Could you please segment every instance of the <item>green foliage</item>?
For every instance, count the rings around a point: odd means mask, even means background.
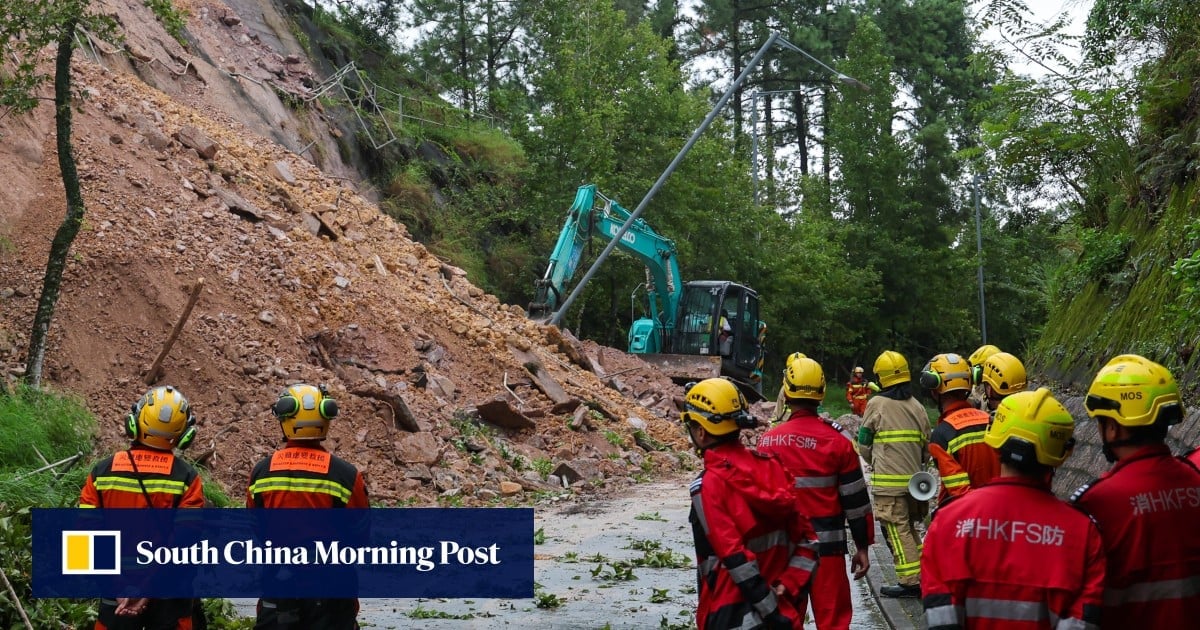
[[[658,521],[666,522],[668,520],[664,518],[657,511],[652,513],[648,512],[639,513],[639,514],[635,516],[635,520]]]
[[[533,541],[535,545],[544,544],[546,537],[545,533],[544,528],[539,527],[534,534]]]
[[[472,613],[454,614],[434,609],[424,608],[422,604],[418,604],[416,608],[406,613],[410,618],[417,619],[454,619],[463,620],[472,619],[476,616]]]
[[[202,605],[208,625],[209,630],[253,630],[256,621],[254,617],[243,617],[239,615],[232,602],[226,599],[206,599],[202,601]]]
[[[29,472],[44,465],[37,452],[53,463],[80,453],[89,453],[96,424],[79,399],[20,386],[12,395],[0,389],[0,568],[12,584],[35,627],[57,627],[61,622],[79,628],[90,623],[96,612],[96,600],[31,599],[31,507],[68,507],[75,504],[87,473],[87,462],[79,461],[69,469],[59,468],[60,477],[51,471]],[[7,592],[0,594],[0,627],[10,628],[21,627],[21,620]]]
[[[532,462],[532,467],[541,477],[544,481],[549,476],[554,469],[554,464],[549,458],[539,457]]]
[[[151,9],[157,19],[171,36],[185,46],[184,32],[188,15],[187,11],[176,8],[172,0],[143,0],[144,5]]]
[[[548,609],[552,610],[561,607],[564,601],[554,594],[539,590],[536,590],[534,596],[535,606],[540,609]]]

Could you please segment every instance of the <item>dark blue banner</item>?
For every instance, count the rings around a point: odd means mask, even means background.
[[[525,508],[455,509],[175,509],[33,509],[33,596],[38,597],[149,597],[156,598],[243,597],[334,598],[368,597],[532,598],[534,510]]]

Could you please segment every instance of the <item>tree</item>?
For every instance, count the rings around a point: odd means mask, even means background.
[[[57,155],[67,203],[66,214],[53,239],[31,332],[25,367],[25,382],[34,387],[40,386],[48,334],[60,292],[63,273],[70,248],[82,224],[85,208],[72,147],[72,103],[71,66],[77,27],[82,27],[101,33],[112,32],[112,21],[88,13],[89,0],[60,0],[48,3],[37,0],[9,0],[0,16],[0,55],[7,60],[11,55],[16,61],[11,73],[0,74],[0,106],[17,113],[25,113],[35,108],[40,99],[36,92],[49,78],[39,63],[39,54],[52,43],[56,50],[53,80]]]

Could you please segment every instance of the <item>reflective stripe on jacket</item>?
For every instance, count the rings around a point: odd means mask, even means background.
[[[946,406],[938,424],[931,433],[929,451],[937,463],[942,486],[939,503],[990,481],[999,474],[999,457],[996,450],[982,442],[990,420],[988,413],[971,407],[965,400],[952,402]]]
[[[871,444],[860,444],[860,452],[872,468],[871,481],[875,495],[900,496],[907,495],[907,485],[912,475],[923,469],[928,457],[926,448],[929,441],[930,427],[928,416],[924,408],[914,397],[899,401],[885,396],[876,396],[868,400],[862,427],[871,435]]]
[[[760,437],[757,446],[758,451],[777,456],[794,480],[794,486],[800,511],[808,515],[821,543],[821,556],[847,554],[846,533],[847,520],[856,545],[861,549],[874,543],[874,524],[869,495],[858,456],[852,442],[836,423],[827,421],[808,409],[797,409],[787,421],[770,429]]]
[[[334,507],[367,508],[369,503],[365,481],[354,465],[328,452],[318,443],[292,442],[268,457],[258,462],[252,470],[246,495],[246,507],[287,508],[327,508]]]
[[[805,616],[792,605],[793,601],[805,601],[812,573],[817,564],[816,537],[807,519],[798,511],[788,487],[788,475],[776,459],[754,453],[736,441],[708,448],[704,454],[705,469],[690,487],[692,505],[690,515],[696,549],[699,602],[696,619],[699,630],[723,630],[727,628],[758,628],[765,617],[776,611],[801,625]],[[787,588],[790,597],[778,598],[770,587],[778,582]]]
[[[1094,517],[1102,534],[1107,555],[1108,575],[1104,596],[1103,628],[1192,628],[1200,619],[1200,528],[1200,472],[1187,463],[1171,456],[1168,447],[1162,444],[1142,448],[1132,455],[1119,461],[1098,479],[1076,491],[1071,500]]]
[[[193,467],[170,452],[134,445],[129,449],[120,451],[96,464],[87,478],[80,494],[80,508],[143,508],[204,507],[204,499],[201,478]]]
[[[962,629],[1003,630],[1097,629],[1105,574],[1105,559],[1099,530],[1087,515],[1058,499],[1044,485],[1030,478],[999,478],[945,504],[938,508],[925,538],[921,561],[923,601],[930,630]]]

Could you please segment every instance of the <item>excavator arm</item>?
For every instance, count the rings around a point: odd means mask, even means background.
[[[632,213],[615,201],[598,192],[594,183],[579,187],[543,277],[537,282],[535,299],[529,308],[531,318],[545,320],[557,309],[579,265],[585,245],[593,235],[610,241]],[[617,247],[639,259],[647,269],[647,297],[649,317],[661,327],[663,337],[668,339],[675,327],[678,307],[683,290],[674,242],[656,232],[641,219],[637,219],[621,238]],[[654,342],[655,352],[662,346]]]

